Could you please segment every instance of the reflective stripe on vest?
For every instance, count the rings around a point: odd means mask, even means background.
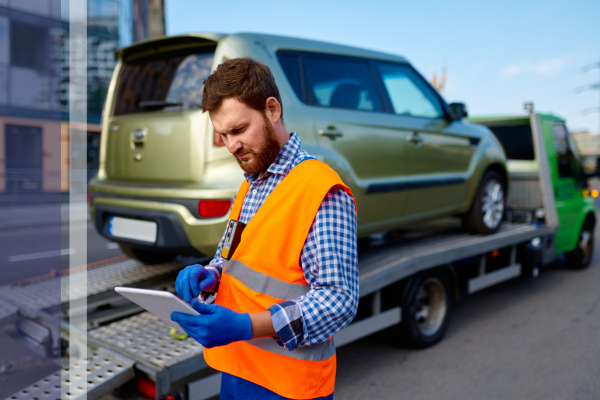
[[[309,231],[324,197],[335,186],[339,186],[351,194],[338,175],[328,165],[316,160],[306,160],[293,168],[269,195],[246,226],[237,249],[223,269],[215,303],[237,312],[260,313],[273,305],[285,301],[295,300],[307,294],[310,290],[300,263],[300,256]],[[204,350],[205,359],[211,367],[253,382],[287,398],[296,399],[311,399],[330,395],[334,391],[336,365],[335,346],[332,338],[320,343],[295,349],[290,351],[280,345],[271,337],[236,342]],[[243,181],[231,211],[230,219],[238,220],[242,206],[249,189],[249,182]]]
[[[226,268],[227,273],[235,278],[249,288],[258,293],[264,294],[286,301],[293,300],[305,295],[309,292],[310,288],[304,285],[290,283],[282,281],[278,279],[252,269],[248,267],[238,260],[232,259],[227,263]]]
[[[250,340],[245,342],[252,345],[273,353],[288,357],[294,358],[299,360],[322,361],[330,359],[335,353],[334,339],[327,340],[323,342],[309,346],[304,347],[290,351],[280,345],[271,337],[266,338],[259,338]]]

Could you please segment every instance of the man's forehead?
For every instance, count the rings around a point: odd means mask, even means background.
[[[236,99],[225,99],[220,108],[216,110],[209,112],[209,115],[215,129],[219,132],[224,132],[239,128],[242,125],[250,122],[253,116],[256,111],[245,104],[240,102]]]

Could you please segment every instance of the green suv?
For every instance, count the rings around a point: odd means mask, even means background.
[[[466,228],[477,233],[492,233],[500,228],[508,184],[505,156],[501,146],[487,127],[462,120],[466,115],[465,105],[459,103],[447,104],[419,73],[402,57],[363,49],[293,38],[255,34],[189,34],[142,42],[118,51],[118,63],[110,86],[104,112],[99,173],[89,184],[90,211],[97,230],[104,236],[118,243],[126,254],[148,263],[164,262],[178,255],[212,255],[223,233],[232,199],[243,179],[242,170],[214,132],[207,113],[203,114],[200,108],[204,79],[224,60],[249,55],[270,67],[280,89],[286,126],[300,135],[305,150],[336,170],[355,195],[358,208],[358,236],[362,237],[432,218],[455,215],[462,217]]]

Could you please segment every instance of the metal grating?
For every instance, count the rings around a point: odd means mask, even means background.
[[[7,323],[13,320],[13,318],[17,312],[18,310],[16,307],[9,303],[4,301],[0,300],[0,325]]]
[[[171,327],[149,312],[145,312],[90,331],[89,335],[113,348],[126,352],[131,358],[149,363],[163,368],[170,366],[194,356],[202,354],[202,346],[193,339],[177,340],[172,338],[169,333]]]
[[[33,384],[5,399],[6,400],[33,400],[37,399],[42,400],[61,400],[61,371],[58,371]]]
[[[6,400],[73,400],[82,399],[93,400],[120,386],[134,377],[133,362],[106,351],[100,349],[85,360],[77,360],[69,365],[7,398]]]
[[[152,265],[145,265],[133,259],[129,259],[124,261],[89,269],[87,278],[88,282],[87,288],[83,287],[74,288],[75,299],[79,299],[113,289],[116,286],[123,286],[171,272],[181,268],[181,262]],[[8,285],[0,287],[0,296],[20,305],[36,310],[46,309],[69,301],[69,279],[66,275],[23,286]]]

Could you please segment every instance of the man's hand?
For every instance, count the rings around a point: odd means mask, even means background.
[[[191,303],[192,299],[198,297],[201,291],[214,291],[217,283],[217,275],[215,271],[204,268],[202,265],[197,264],[188,266],[179,272],[175,284],[176,293],[187,303]]]
[[[252,324],[249,314],[245,313],[238,313],[220,305],[207,305],[194,298],[191,303],[192,307],[202,315],[196,316],[175,312],[171,313],[171,319],[179,324],[185,332],[205,347],[208,348],[225,345],[236,341],[252,339]]]

